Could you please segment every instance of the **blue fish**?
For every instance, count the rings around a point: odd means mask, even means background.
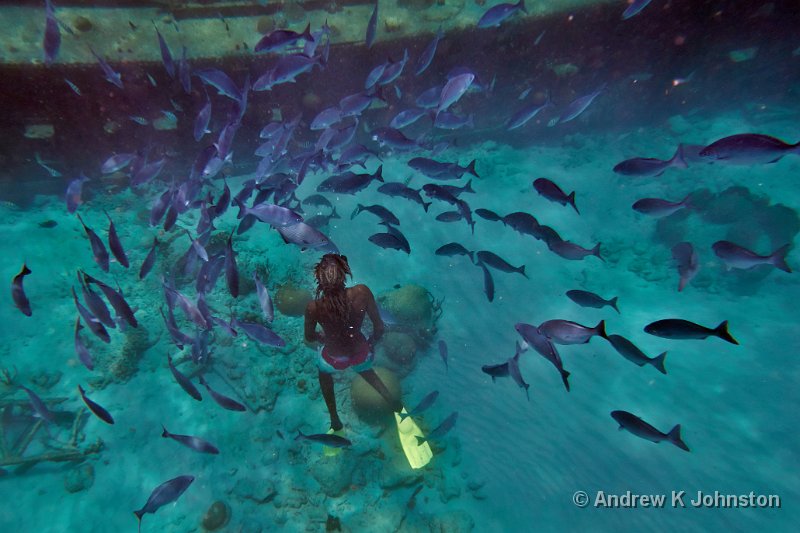
[[[198,401],[202,401],[202,397],[201,395],[193,383],[182,373],[174,366],[171,356],[168,354],[168,366],[176,381],[181,387],[186,392],[194,399]]]
[[[465,73],[454,77],[449,80],[442,89],[436,111],[436,115],[447,109],[453,104],[460,99],[463,94],[468,90],[475,78],[475,75],[471,73]]]
[[[316,42],[310,32],[310,24],[308,24],[302,33],[298,33],[290,30],[282,29],[275,30],[264,35],[253,48],[254,52],[258,53],[265,52],[273,52],[293,45],[303,38],[307,42]]]
[[[201,79],[205,83],[217,89],[218,94],[222,95],[237,101],[242,100],[242,95],[239,89],[230,77],[225,73],[218,69],[205,69],[194,72],[194,75]]]
[[[35,393],[30,389],[21,385],[20,386],[28,395],[32,406],[34,410],[40,418],[50,423],[55,423],[55,416],[47,407],[43,400]]]
[[[55,17],[54,12],[54,8],[50,0],[46,0],[46,23],[43,44],[45,63],[49,65],[54,62],[59,51],[61,42],[61,37],[58,22]]]
[[[537,104],[524,107],[510,118],[508,122],[507,129],[512,130],[523,126],[540,112],[546,108],[553,105],[548,91],[546,98],[546,101],[542,104]],[[519,99],[523,99],[522,95]]]
[[[624,21],[636,15],[642,11],[652,0],[633,0],[623,13],[622,18]]]
[[[118,72],[115,72],[109,64],[101,57],[97,54],[91,46],[89,48],[91,53],[95,57],[102,69],[105,75],[105,79],[109,82],[122,89],[123,87],[121,76]]]
[[[565,110],[558,119],[556,123],[566,123],[576,118],[586,110],[591,104],[601,93],[605,88],[605,84],[603,84],[595,91],[587,95],[578,98],[569,104]]]
[[[72,82],[64,77],[64,80],[73,92],[79,96],[82,96],[81,90]]]
[[[77,178],[69,183],[66,193],[66,199],[67,209],[70,214],[74,213],[82,202],[82,184],[90,179],[82,174]]]
[[[428,112],[424,109],[415,108],[402,111],[395,116],[391,121],[389,125],[391,128],[398,129],[408,126],[418,121],[419,119],[428,114]]]
[[[170,51],[167,44],[160,33],[157,28],[155,28],[159,44],[162,61],[164,65],[165,69],[170,77],[174,79],[175,75],[175,65]]]
[[[499,4],[489,8],[479,20],[476,27],[483,28],[496,27],[516,12],[518,11],[522,11],[527,14],[527,10],[524,4],[524,0],[519,0],[518,4],[505,3]]]
[[[442,38],[444,34],[441,25],[440,25],[438,30],[432,41],[428,45],[416,62],[415,75],[418,76],[422,74],[430,65],[434,57],[439,42]]]
[[[114,420],[111,414],[103,407],[86,396],[84,390],[81,385],[78,385],[78,390],[81,397],[84,402],[93,414],[94,414],[103,421],[110,425],[114,425]]]
[[[139,533],[141,530],[141,521],[144,514],[149,513],[154,513],[161,507],[169,503],[175,502],[186,490],[191,484],[195,478],[189,475],[183,475],[175,478],[163,483],[154,489],[146,503],[140,510],[133,511],[138,520],[139,528]]]
[[[375,0],[375,6],[371,16],[368,23],[366,31],[365,41],[367,48],[371,48],[375,40],[376,36],[377,29],[378,11],[378,0]]]
[[[181,59],[179,63],[179,78],[183,89],[186,94],[191,94],[191,69],[187,59],[187,49],[184,45],[182,48],[182,55]]]
[[[738,134],[720,139],[702,149],[699,153],[700,157],[707,161],[716,162],[728,165],[746,165],[775,163],[785,155],[792,154],[800,155],[800,142],[793,144],[788,144],[778,138],[760,134]]]
[[[615,410],[610,413],[612,417],[619,425],[619,429],[625,429],[635,435],[646,440],[657,443],[662,441],[666,441],[686,451],[691,451],[683,441],[680,434],[681,424],[676,425],[666,434],[661,432],[654,427],[637,416],[625,411]]]
[[[83,327],[80,321],[80,317],[76,317],[76,321],[74,333],[74,344],[76,353],[79,359],[84,365],[88,369],[91,371],[94,367],[93,359],[91,355],[83,342],[80,338],[79,332]]]
[[[14,277],[12,283],[12,298],[14,301],[15,305],[21,312],[27,316],[31,316],[32,314],[30,303],[24,291],[23,285],[24,277],[32,273],[25,263],[23,266],[19,274]]]

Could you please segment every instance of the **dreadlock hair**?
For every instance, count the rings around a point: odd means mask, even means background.
[[[314,274],[317,281],[316,298],[328,316],[332,317],[338,322],[345,324],[349,316],[349,307],[346,300],[345,285],[346,275],[352,276],[346,256],[335,254],[325,254],[314,269]]]

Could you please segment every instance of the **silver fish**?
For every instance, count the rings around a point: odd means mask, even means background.
[[[558,319],[544,321],[538,328],[538,331],[546,336],[554,343],[566,345],[588,343],[593,336],[599,336],[606,339],[605,322],[602,320],[593,328],[581,325],[575,322]]]
[[[687,195],[684,199],[678,202],[673,202],[656,198],[646,198],[638,200],[631,206],[637,212],[644,214],[657,217],[662,217],[669,216],[682,209],[691,207],[690,200],[691,195]]]
[[[663,441],[669,442],[686,451],[690,451],[687,445],[682,440],[680,433],[681,428],[679,424],[675,426],[666,434],[661,432],[637,416],[625,411],[617,410],[611,412],[611,416],[619,424],[620,429],[624,429],[641,438],[657,443]]]
[[[154,513],[161,507],[169,503],[175,502],[187,489],[195,479],[194,476],[184,475],[172,479],[163,483],[154,489],[146,503],[140,510],[133,511],[138,520],[139,527],[138,531],[141,532],[141,521],[144,514],[149,513]]]
[[[664,363],[667,352],[663,352],[657,356],[652,358],[647,357],[643,352],[630,341],[622,336],[613,334],[606,337],[617,352],[628,360],[641,367],[646,364],[650,364],[662,373],[667,374]]]
[[[246,406],[212,389],[201,374],[199,379],[201,383],[211,395],[216,403],[225,409],[233,411],[242,412],[248,411],[247,410]]]
[[[212,444],[205,440],[195,436],[174,434],[169,432],[166,427],[162,425],[162,438],[170,438],[183,445],[198,452],[216,455],[219,454],[219,449]]]
[[[714,252],[729,268],[744,269],[749,269],[761,265],[769,265],[791,274],[791,269],[785,260],[786,256],[789,251],[791,244],[784,245],[776,250],[771,254],[764,256],[759,255],[743,247],[729,241],[717,241],[711,246]]]
[[[570,290],[566,292],[567,297],[576,303],[584,307],[598,308],[602,308],[606,306],[612,306],[619,314],[619,310],[617,306],[617,297],[607,300],[592,292],[581,290]]]
[[[720,139],[702,149],[698,154],[707,160],[729,165],[746,165],[775,163],[787,154],[793,154],[800,155],[800,142],[792,145],[774,137],[760,134],[738,134]]]

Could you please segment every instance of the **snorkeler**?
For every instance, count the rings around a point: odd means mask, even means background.
[[[432,455],[427,445],[417,446],[415,441],[412,450],[406,447],[407,442],[412,442],[414,436],[422,433],[409,416],[402,421],[398,415],[404,411],[401,401],[393,398],[380,378],[372,368],[374,356],[374,346],[384,333],[384,325],[372,292],[366,285],[360,284],[349,288],[345,287],[346,276],[352,275],[346,256],[326,253],[315,267],[314,272],[317,281],[316,298],[307,305],[305,316],[305,338],[308,343],[322,343],[318,361],[320,388],[330,415],[330,433],[339,433],[344,427],[337,413],[332,372],[352,368],[368,382],[384,399],[394,412],[402,445],[412,467],[418,468],[427,463]],[[369,316],[373,326],[373,334],[367,339],[361,330],[365,315]],[[322,326],[322,334],[316,330],[317,323]]]

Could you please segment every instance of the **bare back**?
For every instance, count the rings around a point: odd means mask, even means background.
[[[322,342],[328,350],[338,355],[347,355],[360,353],[368,342],[361,330],[365,315],[369,315],[373,325],[373,343],[383,334],[384,325],[377,308],[373,294],[366,285],[360,284],[345,290],[349,313],[348,320],[343,325],[336,317],[328,315],[317,300],[310,302],[307,307],[305,318],[305,337],[308,342]],[[316,324],[321,324],[323,336],[316,332]]]

